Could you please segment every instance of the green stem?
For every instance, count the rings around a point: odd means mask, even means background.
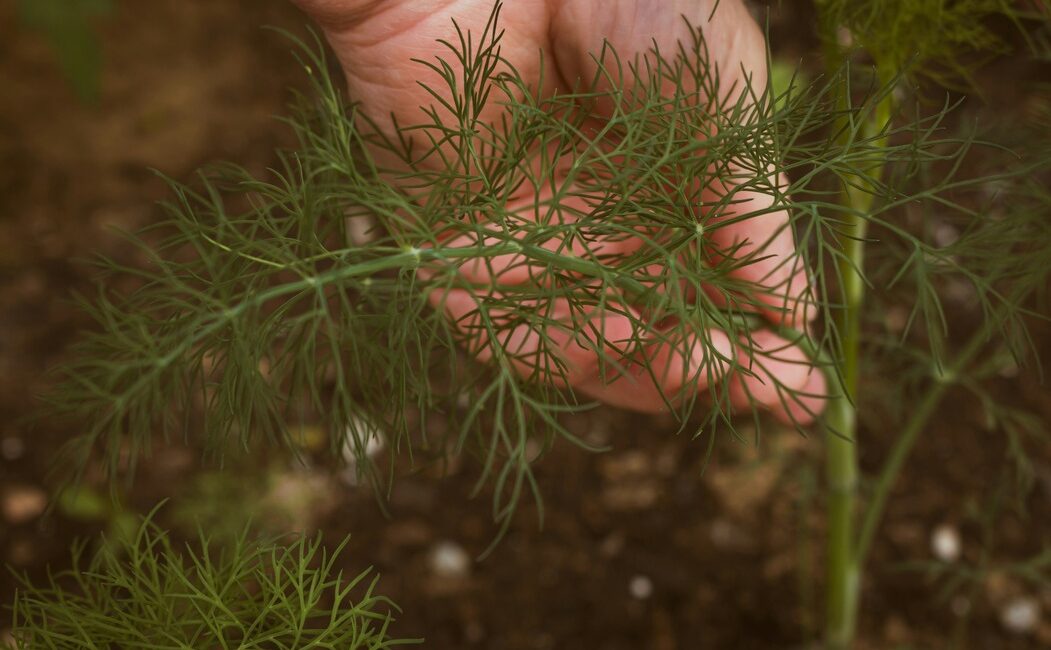
[[[856,393],[860,331],[860,313],[864,296],[864,280],[860,273],[864,252],[863,241],[866,223],[861,216],[852,216],[850,226],[851,230],[839,271],[842,280],[844,304],[836,316],[836,328],[840,335],[840,358],[842,363],[838,390],[828,406],[825,422],[828,433],[826,437],[826,476],[828,492],[828,520],[826,606],[826,640],[829,648],[838,649],[849,647],[854,635],[859,596],[860,580],[853,544],[853,528],[858,476],[856,436],[856,411],[853,397]],[[864,199],[849,191],[846,198],[853,203]]]
[[[861,576],[854,533],[858,482],[857,420],[855,400],[859,372],[860,324],[865,292],[864,265],[864,249],[868,223],[867,216],[872,206],[873,194],[858,183],[846,183],[841,202],[851,209],[842,233],[844,238],[843,254],[837,261],[838,276],[841,282],[842,305],[835,315],[835,326],[839,336],[839,356],[841,363],[838,388],[830,401],[825,419],[826,431],[826,477],[828,492],[828,533],[826,563],[826,645],[832,650],[847,650],[854,640],[860,596]],[[876,106],[864,127],[873,136],[889,122],[893,109],[892,96],[888,93]],[[883,170],[881,166],[872,171],[872,177],[878,179]],[[847,106],[851,98],[844,96],[843,101]]]
[[[870,501],[865,511],[858,540],[855,561],[859,571],[864,568],[874,537],[881,521],[890,492],[895,484],[907,459],[930,418],[948,389],[953,383],[953,379],[978,353],[988,338],[986,330],[978,330],[956,356],[951,366],[938,374],[942,377],[929,387],[924,398],[913,412],[881,470]]]

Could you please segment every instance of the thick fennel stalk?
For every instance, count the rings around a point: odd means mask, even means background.
[[[853,522],[858,474],[858,459],[855,445],[856,423],[855,395],[860,326],[859,316],[864,293],[864,283],[860,265],[864,252],[862,240],[866,229],[865,221],[855,212],[848,212],[844,218],[844,254],[835,264],[841,284],[842,303],[835,313],[832,325],[839,334],[837,355],[838,371],[829,377],[839,380],[829,384],[830,399],[823,420],[825,426],[827,511],[825,571],[825,642],[830,649],[846,649],[852,641],[856,623],[860,576],[853,561]],[[836,45],[835,32],[837,24],[824,24],[826,67],[830,70],[846,58],[846,52]],[[851,207],[854,201],[861,201],[846,183],[840,197],[844,206]],[[841,108],[848,108],[851,101],[849,87],[840,87],[838,103]],[[840,139],[849,138],[846,120],[839,123]]]
[[[857,414],[856,407],[862,311],[865,297],[864,256],[868,221],[866,217],[872,206],[874,194],[868,185],[881,177],[883,168],[882,164],[869,171],[868,178],[855,177],[843,179],[845,185],[840,201],[846,209],[842,231],[843,251],[837,262],[841,301],[834,313],[834,326],[838,336],[838,386],[833,386],[824,421],[826,432],[826,481],[828,493],[827,517],[828,521],[826,567],[826,643],[831,650],[849,649],[854,638],[860,597],[861,570],[855,532],[859,470],[858,465]],[[874,137],[888,127],[893,108],[893,95],[888,92],[882,96],[860,131]],[[849,88],[844,88],[840,97],[845,108],[850,106]],[[885,138],[875,140],[878,149],[886,145]]]
[[[827,583],[826,638],[830,648],[847,648],[853,638],[859,597],[860,579],[854,548],[854,518],[858,477],[855,394],[857,386],[860,315],[864,294],[864,281],[858,269],[863,259],[865,222],[860,217],[850,216],[851,238],[847,245],[847,258],[840,262],[844,302],[836,316],[836,325],[840,334],[840,384],[829,404],[825,419],[826,430],[826,476],[828,495]]]

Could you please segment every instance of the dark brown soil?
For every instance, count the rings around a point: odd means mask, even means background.
[[[495,534],[486,493],[468,498],[479,468],[471,459],[454,460],[442,481],[431,468],[406,469],[394,484],[386,518],[368,487],[352,485],[324,467],[298,469],[283,461],[235,463],[225,476],[180,448],[156,455],[126,498],[134,509],[147,510],[164,496],[173,496],[164,521],[177,529],[195,515],[229,526],[225,512],[251,512],[271,531],[321,529],[332,542],[352,534],[345,561],[351,571],[373,565],[382,575],[381,590],[402,606],[395,633],[426,638],[428,648],[668,650],[807,647],[820,622],[821,440],[767,427],[760,447],[723,439],[704,473],[705,442],[678,435],[670,421],[608,411],[575,416],[570,428],[591,440],[610,444],[612,452],[591,455],[567,444],[557,445],[537,466],[545,513],[541,531],[534,505],[522,507],[507,538],[482,562],[473,562]],[[47,493],[49,465],[59,444],[77,433],[75,426],[27,427],[20,422],[49,383],[45,371],[61,360],[87,319],[69,302],[73,291],[91,292],[90,268],[78,259],[99,253],[134,262],[133,251],[111,228],[136,229],[159,217],[155,202],[168,196],[166,186],[149,168],[186,181],[202,163],[230,159],[262,175],[278,146],[291,146],[290,133],[272,117],[282,112],[290,88],[304,86],[288,42],[259,26],[274,25],[302,32],[304,19],[283,0],[126,0],[103,26],[106,63],[100,104],[83,106],[57,72],[50,51],[36,36],[18,29],[9,5],[0,5],[0,362],[0,501],[29,503],[30,515],[0,517],[0,560],[38,580],[46,567],[65,567],[72,538],[105,530],[113,515],[88,515],[61,509],[46,517],[36,516],[32,495]],[[864,589],[861,648],[1051,648],[1051,585],[1024,584],[1001,568],[1051,548],[1051,448],[1045,443],[1032,447],[1036,484],[1022,499],[1026,515],[993,499],[1011,479],[1002,475],[1005,439],[978,424],[977,406],[954,393],[926,432],[893,497]],[[977,563],[991,542],[990,570],[950,595],[925,572],[907,568],[932,560],[931,535],[942,524],[960,531],[964,562]],[[1032,371],[1003,379],[1003,393],[1051,422],[1051,399]],[[863,464],[870,473],[884,457],[894,432],[882,430],[879,401],[863,399],[873,413],[864,432]],[[1029,634],[1011,634],[1000,621],[1002,610],[1018,596],[1036,600],[1043,621]],[[808,21],[775,24],[774,46],[796,54],[807,48]],[[473,558],[462,572],[438,570],[435,553]],[[9,604],[15,585],[0,573],[0,599]],[[1036,330],[1046,360],[1051,360],[1051,331]],[[881,378],[866,387],[878,394]]]

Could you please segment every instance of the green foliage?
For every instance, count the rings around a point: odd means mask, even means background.
[[[108,474],[131,473],[159,440],[189,439],[217,455],[266,442],[298,455],[294,423],[324,421],[334,457],[353,449],[357,464],[377,486],[383,476],[366,452],[372,439],[385,438],[392,455],[418,449],[474,452],[481,466],[478,486],[492,485],[494,517],[505,531],[523,497],[541,498],[531,463],[558,438],[586,447],[563,426],[563,413],[590,406],[573,393],[564,349],[572,344],[595,352],[608,381],[623,373],[658,379],[669,369],[656,363],[650,343],[701,351],[708,363],[685,369],[683,387],[662,394],[667,409],[702,435],[736,434],[729,384],[713,374],[715,366],[766,380],[786,406],[809,399],[763,369],[781,353],[752,344],[764,310],[793,310],[784,287],[746,278],[751,266],[769,262],[768,242],[742,242],[725,231],[752,222],[755,232],[792,232],[799,254],[778,259],[779,270],[809,268],[813,287],[806,308],[818,318],[811,334],[776,328],[783,337],[807,349],[829,378],[830,580],[830,643],[846,648],[852,636],[860,576],[891,488],[938,403],[950,391],[970,391],[1025,472],[1025,445],[1040,438],[1034,419],[998,401],[987,384],[1007,363],[1021,363],[1031,345],[1027,328],[1046,292],[1051,260],[1047,139],[1010,151],[954,125],[954,104],[933,105],[916,80],[954,81],[970,70],[969,53],[992,52],[1001,44],[984,19],[996,13],[1025,18],[999,0],[864,3],[828,0],[818,3],[831,56],[826,74],[812,79],[775,68],[769,87],[722,87],[698,33],[678,50],[623,61],[610,47],[597,54],[598,73],[572,92],[543,97],[501,56],[497,9],[482,34],[455,33],[444,58],[417,63],[441,79],[421,122],[384,130],[345,101],[316,47],[302,46],[313,88],[287,121],[300,141],[261,179],[234,165],[216,165],[190,186],[172,181],[166,221],[132,239],[150,262],[144,269],[101,260],[100,294],[84,303],[99,327],[84,339],[50,403],[52,414],[74,418],[84,429],[66,450],[82,469],[98,454]],[[857,504],[856,406],[866,413],[856,378],[878,366],[895,373],[898,435],[864,511]],[[862,322],[868,297],[909,307],[903,327],[894,333]],[[833,39],[842,27],[876,62],[875,83],[863,81],[852,55]],[[113,274],[140,278],[140,288],[122,295],[105,288]],[[624,316],[630,331],[611,336],[593,313]],[[467,298],[457,324],[443,310],[450,294]],[[430,440],[424,418],[440,412],[447,431]],[[534,195],[534,214],[523,215],[511,199]],[[482,120],[482,108],[497,103],[505,110],[496,122]],[[504,265],[523,280],[503,283],[492,269]],[[639,243],[611,252],[596,245],[600,240]],[[728,334],[730,354],[714,342],[713,330]],[[463,349],[488,357],[488,364],[466,359]],[[753,395],[745,413],[761,424]],[[694,388],[699,382],[713,387],[703,400]],[[598,81],[628,79],[603,91]]]
[[[99,92],[102,56],[100,43],[92,24],[93,19],[113,12],[113,0],[19,0],[18,5],[19,16],[25,25],[40,32],[46,38],[56,54],[60,67],[81,99],[90,102],[97,100]]]
[[[926,76],[942,87],[957,83],[959,79],[970,80],[970,74],[977,66],[974,57],[985,57],[1006,50],[1008,46],[993,19],[1000,16],[1016,23],[1033,16],[1033,12],[1022,11],[1017,0],[816,0],[824,28],[823,35],[829,47],[861,50],[871,56],[882,73],[891,76],[902,74]],[[1051,9],[1045,0],[1034,0],[1033,5]],[[1026,31],[1018,30],[1017,38],[1026,37]]]
[[[349,442],[365,469],[368,439],[389,436],[392,453],[422,445],[445,450],[448,441],[422,439],[406,414],[444,412],[454,448],[477,451],[483,467],[479,484],[493,480],[493,515],[505,525],[524,495],[540,496],[532,476],[531,439],[545,448],[557,437],[582,445],[561,425],[560,413],[585,406],[569,390],[561,348],[567,338],[598,353],[610,378],[629,364],[644,376],[664,373],[643,350],[647,339],[703,349],[710,366],[687,370],[683,390],[663,397],[682,422],[701,414],[700,434],[734,429],[726,383],[716,381],[701,410],[694,386],[720,361],[739,374],[757,373],[778,351],[751,346],[757,311],[782,288],[741,280],[739,270],[766,260],[765,247],[713,246],[719,229],[784,213],[800,244],[800,258],[780,261],[811,268],[820,323],[813,342],[798,332],[782,331],[840,372],[843,334],[837,324],[846,272],[872,282],[912,283],[914,323],[923,323],[930,372],[944,356],[948,324],[937,278],[954,274],[970,283],[989,317],[979,335],[1024,331],[1024,299],[1039,283],[1051,257],[1047,230],[1024,183],[1046,160],[1025,160],[945,127],[952,105],[907,117],[887,110],[897,78],[858,101],[844,101],[850,66],[780,92],[746,86],[733,96],[722,92],[699,36],[676,53],[651,52],[645,67],[604,52],[596,79],[629,77],[633,92],[583,90],[542,98],[500,57],[496,13],[485,33],[447,43],[449,59],[419,63],[440,75],[447,88],[433,88],[428,120],[388,135],[344,102],[323,57],[304,47],[316,97],[303,97],[289,123],[299,136],[299,150],[282,152],[270,177],[260,180],[231,164],[208,171],[193,188],[173,182],[167,220],[135,241],[151,263],[144,270],[101,261],[106,273],[138,276],[142,288],[122,297],[105,291],[85,304],[100,326],[81,343],[51,410],[84,423],[85,431],[68,449],[81,464],[99,450],[109,471],[132,468],[157,437],[196,437],[215,450],[262,440],[295,450],[288,426],[310,412],[329,424],[335,454]],[[530,275],[526,283],[478,286],[460,272],[469,265],[484,268],[509,255]],[[966,223],[962,236],[945,245],[901,221],[904,210]],[[547,185],[567,158],[573,166],[528,220],[507,205],[514,192]],[[470,340],[428,299],[451,290],[467,292],[476,307],[462,319],[470,325]],[[587,316],[598,309],[629,317],[631,334],[613,341]],[[878,236],[881,266],[855,267],[850,247]],[[641,238],[641,247],[608,255],[589,246],[597,237]],[[994,212],[985,191],[993,182],[1017,210]],[[505,118],[493,125],[478,118],[486,100],[506,106]],[[601,101],[615,108],[603,129],[584,128]],[[977,149],[995,172],[970,176],[967,162]],[[460,348],[484,349],[493,359],[486,366],[463,361]],[[709,328],[725,330],[736,349],[729,356],[712,342]],[[538,349],[522,350],[508,343],[525,330],[539,337]],[[785,404],[805,398],[769,377]],[[769,195],[771,205],[742,204],[745,191]],[[792,181],[782,188],[768,172],[784,171]],[[527,162],[532,151],[549,151],[536,168]],[[864,200],[841,202],[844,190]]]
[[[936,163],[900,167],[876,154],[868,168],[841,177],[844,185],[837,204],[846,210],[843,230],[850,239],[838,261],[842,303],[828,314],[842,335],[838,338],[840,396],[831,395],[824,425],[838,437],[827,440],[826,470],[829,484],[825,640],[829,648],[843,650],[853,646],[865,563],[888,497],[914,445],[950,388],[963,386],[981,397],[992,427],[999,425],[1017,451],[1026,418],[1006,417],[1007,409],[993,409],[985,384],[990,367],[1000,368],[1008,353],[1017,362],[1028,348],[1027,317],[1037,316],[1028,307],[1047,285],[1051,247],[1044,176],[1048,168],[1047,150],[1027,148],[1016,161],[1000,160],[993,164],[1012,171],[980,178],[959,177],[961,170],[977,166],[967,141],[954,152],[932,150]],[[1002,46],[990,17],[999,12],[1013,19],[1033,51],[1039,52],[1041,40],[1029,38],[1013,3],[992,1],[869,2],[822,0],[818,1],[828,68],[868,55],[875,64],[873,77],[887,88],[876,101],[875,110],[861,120],[861,133],[878,133],[877,150],[891,151],[896,141],[886,126],[897,122],[905,88],[895,88],[901,79],[932,79],[945,86],[967,78],[977,59]],[[910,285],[905,297],[914,304],[900,338],[881,350],[881,356],[900,359],[899,385],[913,390],[896,395],[903,412],[889,457],[884,461],[868,503],[858,519],[859,452],[858,377],[872,366],[862,324],[868,294],[880,288],[899,289],[902,279]],[[979,307],[984,318],[965,343],[950,352],[950,340],[961,338],[961,327],[952,327],[943,296],[951,295],[954,281],[957,295],[970,293],[972,304],[953,308],[971,317]],[[870,191],[878,184],[938,188],[926,204],[897,203]],[[873,264],[866,252],[876,240],[884,261],[897,257],[896,265]],[[857,86],[846,82],[839,90],[840,105],[851,106]],[[890,204],[896,221],[879,223],[871,218]],[[917,388],[924,391],[923,399],[915,400]],[[894,236],[906,229],[912,238]],[[921,346],[903,345],[919,338]],[[985,198],[970,193],[981,188]]]
[[[349,650],[378,650],[420,642],[389,638],[388,630],[396,605],[374,592],[378,578],[366,571],[351,579],[345,578],[337,565],[343,545],[327,553],[319,540],[297,539],[285,545],[249,539],[245,532],[233,543],[216,548],[202,532],[198,544],[180,548],[148,518],[140,526],[132,544],[119,551],[106,544],[84,567],[81,563],[83,545],[74,551],[74,569],[52,576],[47,587],[34,586],[25,580],[13,606],[13,650],[33,649],[138,648],[145,650],[232,649],[266,649],[339,648]]]

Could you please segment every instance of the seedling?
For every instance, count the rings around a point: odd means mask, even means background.
[[[277,648],[291,650],[307,647],[338,647],[353,650],[378,650],[420,643],[416,640],[392,639],[387,632],[397,606],[374,592],[378,578],[369,571],[346,579],[337,566],[344,543],[329,553],[318,540],[252,540],[246,532],[218,550],[203,531],[196,545],[180,548],[148,517],[142,521],[131,543],[121,550],[108,546],[83,563],[84,546],[75,547],[73,569],[51,577],[50,586],[41,588],[26,583],[27,590],[16,599],[13,611],[15,635],[13,648],[137,648],[154,650],[184,648]]]

